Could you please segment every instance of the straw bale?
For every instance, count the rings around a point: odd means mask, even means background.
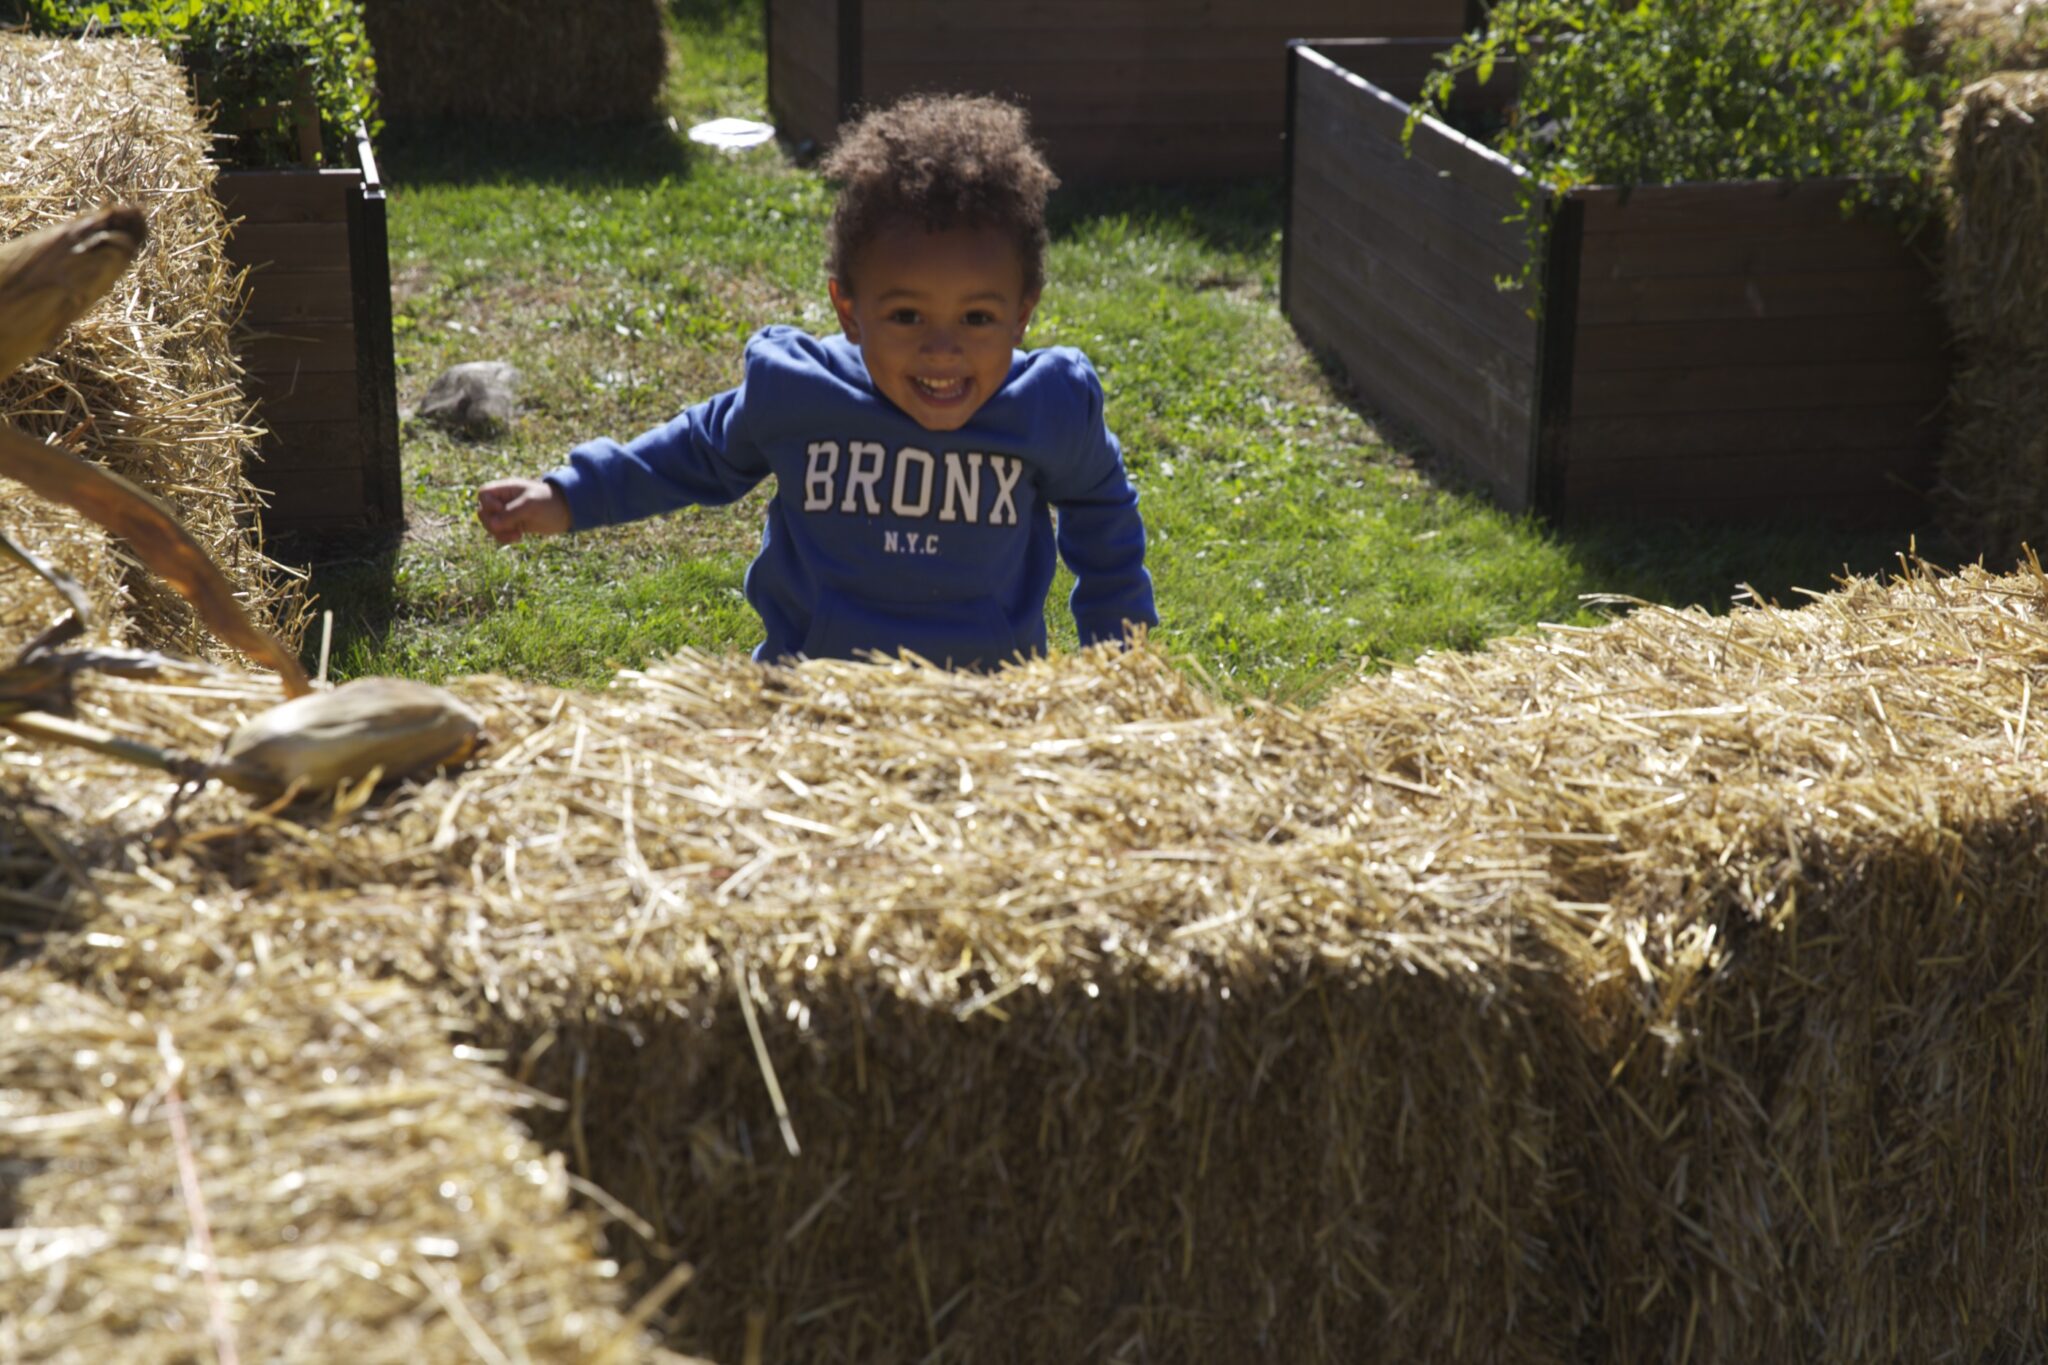
[[[1944,70],[1960,78],[1976,72],[2037,68],[2048,59],[2048,4],[2040,0],[1915,0],[1913,20],[1907,35],[1908,50],[1921,70]]]
[[[585,0],[575,5],[535,5],[516,0],[363,0],[364,22],[376,57],[381,108],[387,118],[462,116],[504,120],[590,122],[650,117],[655,111],[668,61],[661,0]]]
[[[0,974],[0,1180],[13,1216],[0,1220],[0,1357],[10,1360],[211,1360],[223,1345],[246,1361],[322,1358],[388,1362],[599,1359],[615,1347],[627,1358],[664,1359],[622,1315],[616,1265],[598,1255],[595,1221],[567,1210],[569,1186],[561,1161],[539,1150],[513,1119],[532,1100],[498,1070],[450,1043],[444,1023],[414,991],[302,965],[281,983],[274,963],[242,962],[233,970],[115,999],[76,988],[35,965]]]
[[[5,500],[0,527],[23,548],[68,574],[81,585],[93,610],[92,628],[84,641],[95,646],[119,645],[124,640],[127,599],[119,559],[104,532],[72,509],[34,499],[14,497]],[[44,579],[9,558],[0,557],[0,665],[12,660],[22,646],[62,617],[69,607]]]
[[[1955,375],[1951,398],[1952,415],[1941,456],[1934,501],[1936,514],[1953,535],[1991,563],[2011,563],[2022,555],[2024,547],[2048,545],[2048,346],[2017,353],[1991,353]]]
[[[1953,329],[1964,345],[2001,358],[2015,351],[2041,352],[2048,347],[2048,267],[2036,241],[2039,224],[2048,212],[2048,72],[2007,72],[1994,74],[1965,88],[1945,115],[1942,173],[1949,211],[1948,237],[1943,266],[1943,293]]]
[[[1414,793],[1374,780],[1375,759],[1286,711],[1244,721],[1195,692],[1157,654],[1102,652],[993,679],[838,664],[783,671],[686,657],[589,698],[480,679],[460,689],[501,739],[495,758],[336,824],[314,811],[287,825],[202,797],[179,818],[186,837],[152,869],[181,890],[169,897],[107,841],[162,814],[155,798],[100,821],[67,756],[13,755],[26,778],[43,762],[70,780],[35,784],[91,869],[96,947],[51,949],[63,966],[117,996],[133,981],[209,971],[222,948],[260,935],[435,985],[570,1105],[553,1131],[581,1169],[654,1222],[653,1244],[709,1247],[679,1341],[732,1358],[772,1293],[766,1348],[777,1358],[892,1358],[937,1333],[987,1359],[1100,1352],[1128,1338],[1171,1356],[1276,1352],[1320,1360],[1374,1336],[1411,1358],[1566,1361],[1582,1303],[1541,1293],[1564,1249],[1556,1211],[1572,1207],[1538,1059],[1573,1055],[1563,978],[1522,887],[1533,870],[1527,850],[1398,817]],[[193,699],[109,682],[96,718],[174,734]],[[777,1160],[779,1127],[750,1038],[757,1026],[782,1082],[809,1160]],[[762,998],[754,1025],[735,1004],[741,981]]]
[[[62,40],[0,34],[0,239],[8,239],[105,203],[132,201],[147,217],[150,238],[136,264],[52,351],[0,381],[0,418],[101,461],[165,500],[237,585],[254,617],[292,644],[304,631],[302,585],[263,556],[254,523],[258,497],[242,473],[254,439],[227,330],[240,285],[224,257],[225,220],[213,196],[207,137],[180,76],[155,45],[139,40]],[[201,659],[222,654],[183,601],[123,558],[136,642]]]
[[[1910,569],[1893,581],[1851,580],[1799,610],[1639,611],[1600,629],[1557,629],[1367,679],[1310,713],[1219,706],[1147,650],[1086,652],[984,679],[903,666],[771,668],[685,656],[587,696],[480,678],[458,686],[496,742],[468,771],[370,801],[262,813],[219,791],[187,799],[89,758],[0,744],[0,781],[36,819],[0,850],[28,897],[19,933],[78,923],[43,949],[46,965],[108,1000],[231,969],[266,943],[422,986],[566,1107],[533,1122],[574,1167],[648,1221],[618,1243],[650,1280],[673,1255],[700,1267],[669,1325],[678,1344],[719,1356],[828,1361],[920,1357],[1514,1361],[2028,1359],[2042,1356],[2048,1210],[2032,1191],[2048,1161],[2041,834],[2048,793],[2031,680],[2048,677],[2048,577]],[[109,679],[84,699],[90,719],[204,749],[265,691],[225,678],[174,691]]]

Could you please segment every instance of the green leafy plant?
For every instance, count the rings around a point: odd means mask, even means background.
[[[1522,209],[1540,248],[1545,192],[1589,184],[1641,185],[1693,181],[1860,177],[1858,197],[1916,216],[1932,207],[1931,146],[1939,125],[1940,78],[1914,72],[1902,41],[1913,20],[1913,0],[1498,0],[1484,28],[1466,36],[1444,54],[1409,116],[1409,134],[1424,115],[1454,119],[1460,81],[1519,78],[1518,93],[1494,146],[1533,172]]]
[[[49,33],[118,32],[162,42],[192,73],[200,100],[219,107],[234,159],[244,165],[290,164],[301,160],[296,103],[302,90],[310,92],[318,114],[325,159],[333,160],[352,144],[358,127],[377,132],[374,62],[357,0],[132,0],[128,3],[80,3],[76,0],[24,0],[32,27]]]

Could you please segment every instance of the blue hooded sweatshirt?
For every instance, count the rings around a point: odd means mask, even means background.
[[[773,474],[777,483],[744,591],[767,628],[755,658],[840,657],[908,649],[942,666],[986,667],[1046,649],[1044,606],[1055,568],[1055,546],[1076,577],[1070,603],[1083,645],[1121,637],[1126,623],[1157,624],[1151,581],[1144,565],[1145,534],[1117,441],[1105,427],[1100,381],[1081,352],[1063,347],[1016,353],[1003,386],[956,432],[934,432],[922,427],[877,390],[856,347],[839,335],[822,340],[791,327],[769,327],[749,341],[742,385],[702,402],[624,445],[604,438],[575,447],[566,465],[545,475],[563,496],[578,531],[698,505],[727,505]]]

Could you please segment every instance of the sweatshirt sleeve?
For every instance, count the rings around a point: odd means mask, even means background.
[[[1158,622],[1151,579],[1144,565],[1146,533],[1138,511],[1138,495],[1123,466],[1119,442],[1106,426],[1101,381],[1084,356],[1072,354],[1073,377],[1082,400],[1070,463],[1045,485],[1045,495],[1057,511],[1057,550],[1077,580],[1069,600],[1082,646],[1124,638],[1126,623],[1154,626]]]
[[[723,505],[741,498],[771,472],[763,454],[747,436],[744,419],[746,388],[744,384],[684,410],[671,421],[649,430],[623,445],[606,437],[586,442],[572,449],[567,463],[543,476],[563,495],[571,516],[571,529],[580,531],[656,515],[690,505]]]

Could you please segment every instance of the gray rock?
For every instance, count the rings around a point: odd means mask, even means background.
[[[518,414],[517,387],[521,380],[518,371],[508,363],[491,361],[457,363],[434,380],[416,408],[418,418],[470,435],[484,434],[509,425]]]

